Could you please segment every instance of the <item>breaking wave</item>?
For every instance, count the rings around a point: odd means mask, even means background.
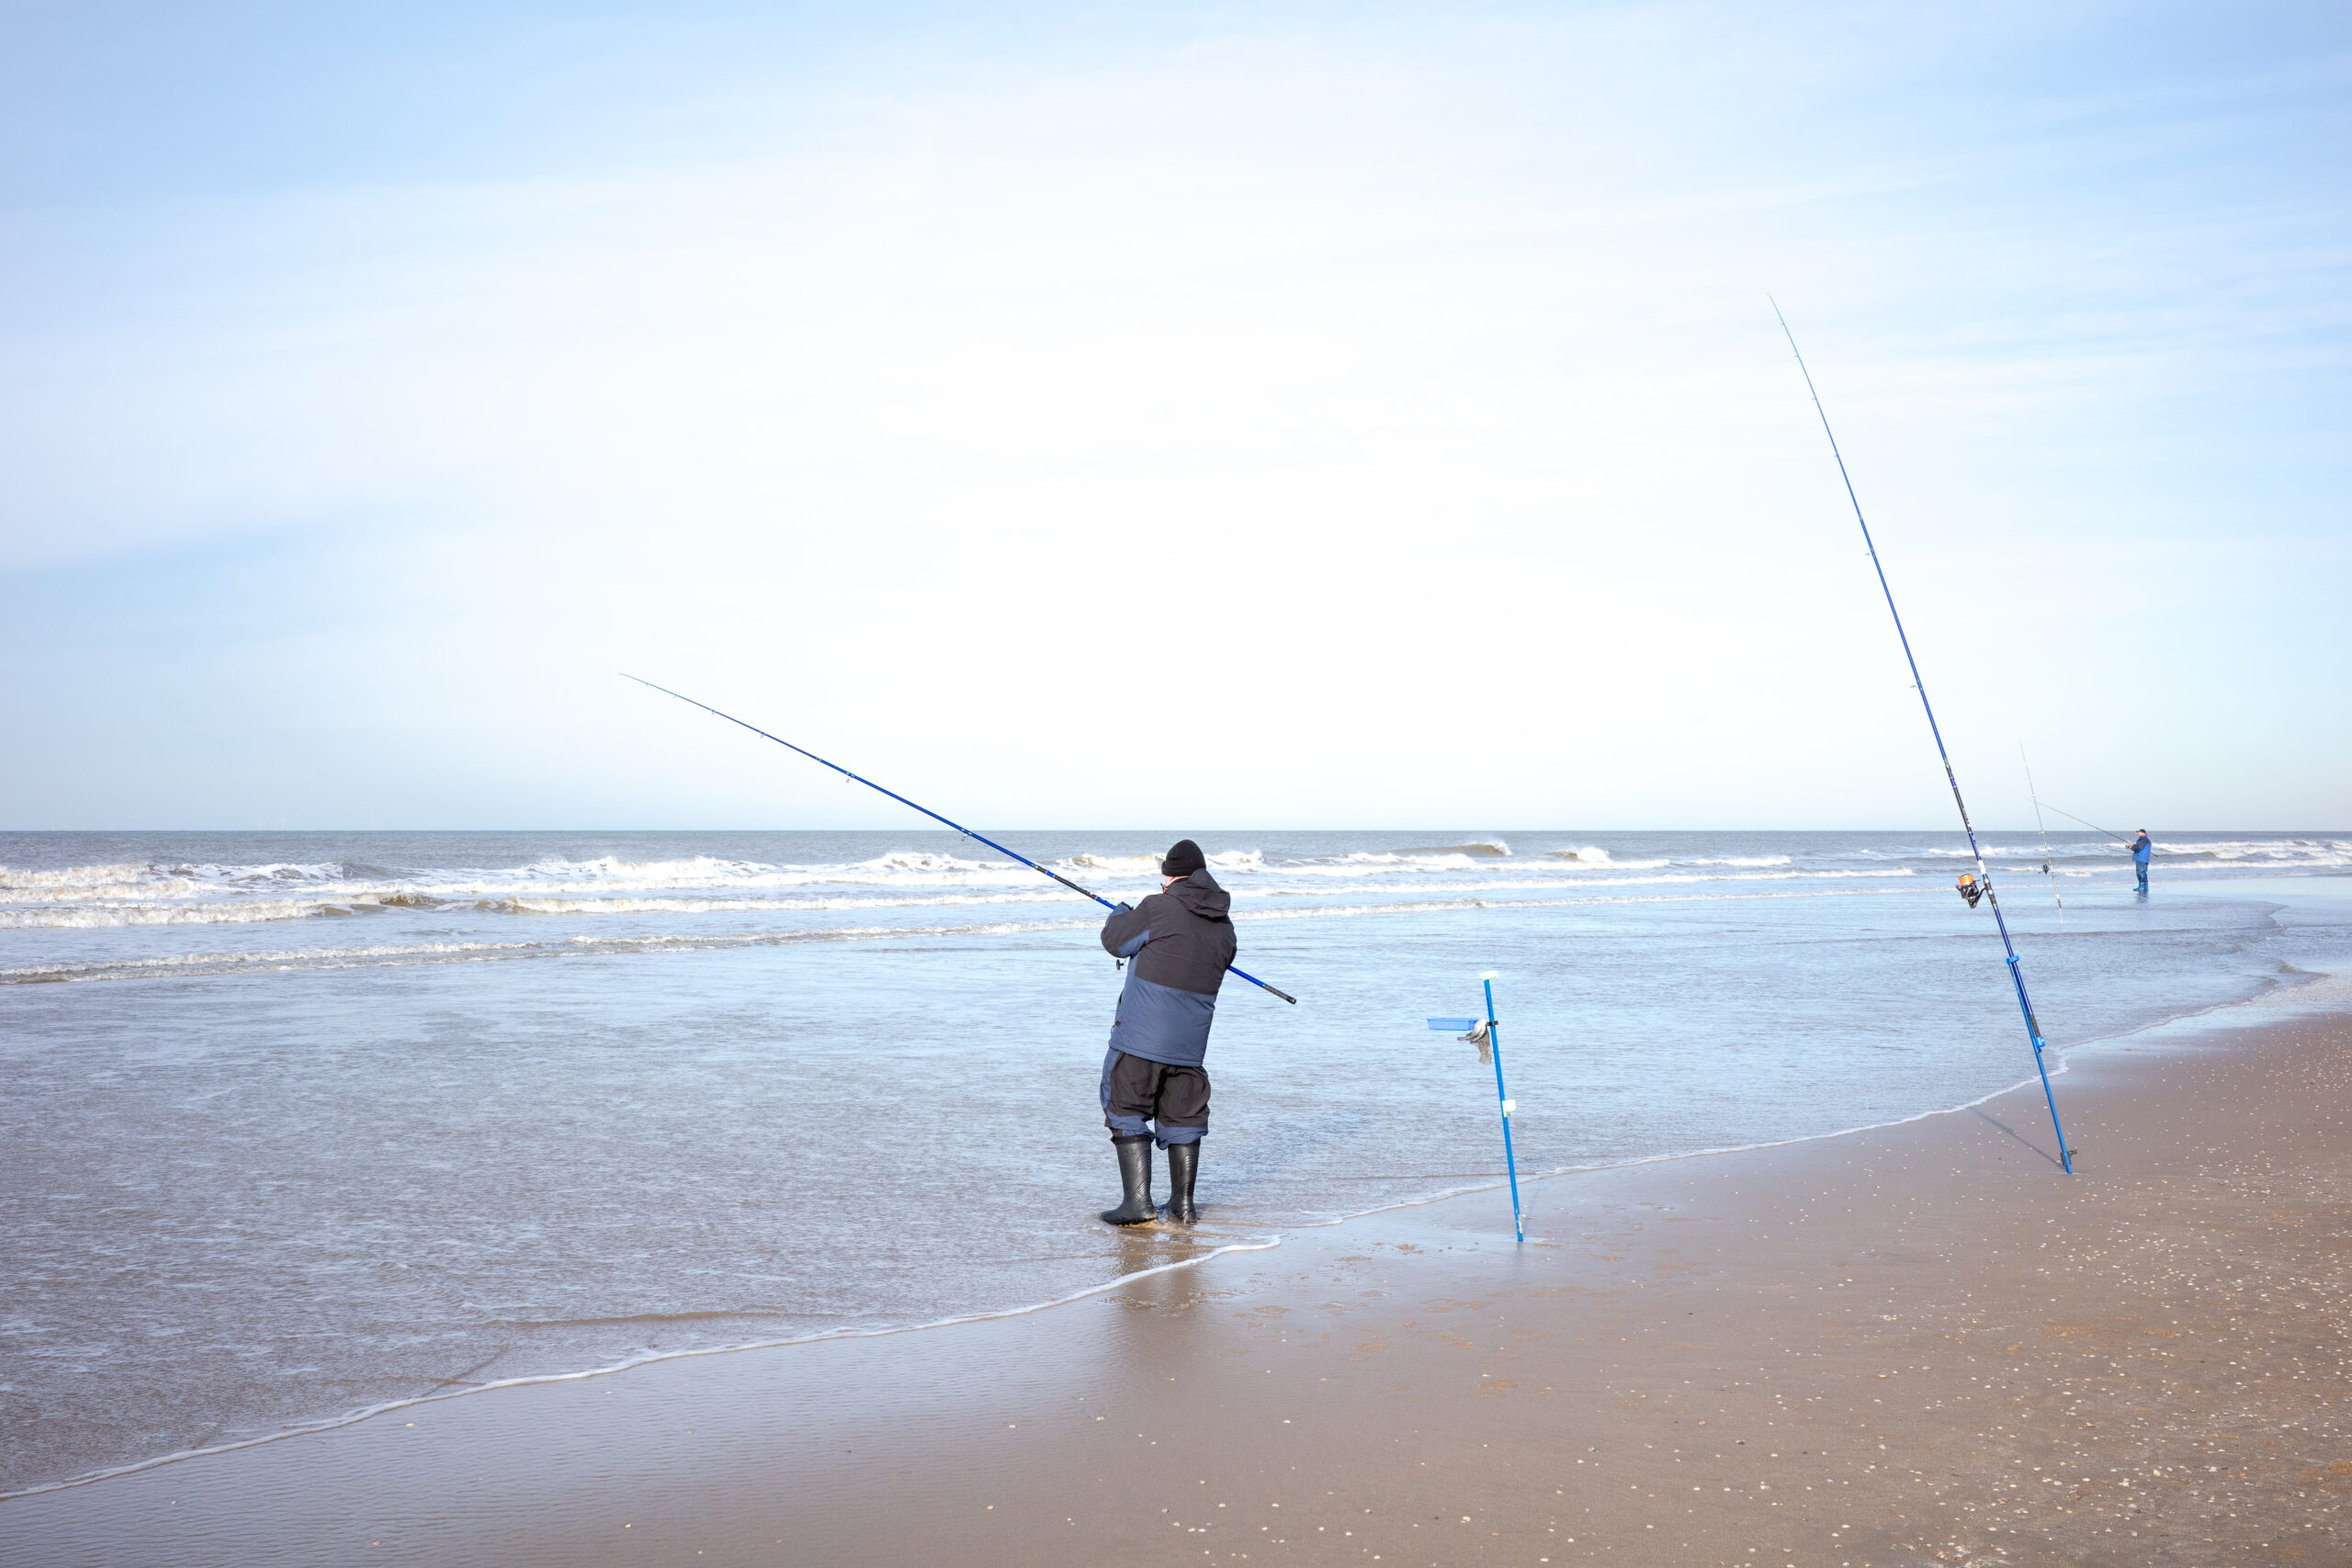
[[[1094,929],[1092,918],[947,924],[813,926],[786,931],[681,932],[632,936],[582,935],[535,941],[458,941],[147,955],[131,958],[72,961],[0,968],[0,985],[213,976],[260,971],[325,969],[641,953],[704,952],[815,942],[1001,936]],[[1477,897],[1476,888],[1450,897],[1238,910],[1237,923],[1415,914],[1460,910],[1856,897],[1890,891],[1943,893],[1942,887],[1886,889],[1869,887],[1619,892],[1598,889],[1662,887],[1700,878],[1644,878],[1611,884],[1555,884],[1555,888],[1578,888],[1577,897],[1500,899]]]
[[[1506,858],[1512,854],[1509,845],[1502,840],[1494,840],[1443,846],[1402,848],[1393,852],[1404,856],[1460,856],[1476,858]]]
[[[356,919],[600,918],[799,919],[813,914],[1051,903],[1069,897],[1022,863],[957,846],[950,851],[899,849],[857,860],[797,863],[704,854],[634,859],[615,855],[539,858],[504,866],[395,867],[353,859],[105,861],[61,867],[0,867],[0,931],[64,931],[186,926],[229,929],[288,921]],[[1680,851],[1631,835],[1615,850],[1572,838],[1521,854],[1502,838],[1276,854],[1261,846],[1221,851],[1208,857],[1212,872],[1243,897],[1318,905],[1385,888],[1427,897],[1534,894],[1589,886],[1761,880],[1871,881],[1947,872],[1970,852],[1947,841],[1889,844],[1830,840],[1796,852],[1752,852],[1736,841]],[[2332,835],[2235,836],[2159,838],[2160,864],[2213,874],[2352,869],[2352,840]],[[2083,878],[2125,874],[2120,845],[2083,835],[2048,840],[2006,835],[1983,846],[1988,861]],[[1041,865],[1112,898],[1134,899],[1157,888],[1159,850],[1108,847],[1068,852]]]

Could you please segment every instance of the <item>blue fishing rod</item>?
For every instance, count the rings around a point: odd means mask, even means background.
[[[707,711],[797,752],[859,784],[864,784],[1037,872],[1074,892],[1114,910],[1120,906],[1031,860],[838,764],[716,708],[639,677],[621,672],[623,677]],[[1228,964],[1228,972],[1295,1006],[1297,998]]]
[[[2007,963],[2032,1046],[2036,1065],[2057,1138],[2064,1170],[2072,1175],[2071,1154],[2060,1121],[2044,1059],[2045,1043],[2022,975],[2021,965],[2001,911],[1942,737],[1868,526],[1822,404],[1784,316],[1773,299],[1772,305],[1819,415],[1888,606],[1948,780],[1975,863],[1977,882],[1993,912],[2007,957]]]

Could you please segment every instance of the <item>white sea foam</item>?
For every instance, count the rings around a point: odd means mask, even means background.
[[[681,953],[829,942],[998,936],[1092,930],[1097,922],[1088,916],[1077,919],[909,925],[836,925],[767,931],[683,931],[631,936],[577,935],[536,941],[468,940],[164,954],[121,959],[69,961],[0,969],[0,984],[195,976],[267,970],[358,967],[595,954]],[[1869,887],[1635,892],[1616,889],[1684,887],[1721,879],[1667,876],[1538,885],[1490,884],[1453,890],[1451,896],[1236,910],[1236,921],[1290,920],[1488,909],[1858,897],[1894,892],[1939,892],[1943,889]],[[894,901],[887,905],[849,901],[836,907],[845,910],[888,907],[925,907],[929,901]],[[1573,891],[1569,897],[1484,897],[1480,892],[1512,893]],[[690,910],[711,908],[707,901],[678,901]],[[1879,876],[1904,876],[1908,872],[1886,871]]]
[[[50,869],[0,868],[0,930],[242,925],[389,913],[499,916],[788,916],[811,911],[1053,901],[1067,895],[1039,882],[1034,868],[984,855],[907,850],[840,863],[783,863],[702,855],[651,859],[550,857],[507,867],[389,869],[345,861],[102,863]],[[1315,899],[1385,886],[1468,896],[1653,879],[1736,882],[1759,876],[1822,879],[1897,877],[1968,860],[1969,851],[1946,844],[1823,846],[1798,853],[1618,856],[1598,844],[1555,848],[1519,859],[1500,839],[1273,857],[1256,848],[1209,856],[1212,869],[1247,897]],[[2352,840],[2328,834],[2255,839],[2219,836],[2158,840],[2161,865],[2220,873],[2291,870],[2333,871],[2352,867]],[[2007,866],[2049,864],[2075,876],[2122,869],[2118,844],[2076,839],[1985,842],[1984,855]],[[1129,899],[1155,885],[1159,853],[1088,850],[1047,863]]]
[[[694,952],[831,942],[1028,934],[1092,929],[1091,919],[903,926],[862,925],[808,928],[779,932],[670,933],[630,937],[583,935],[537,942],[451,942],[365,946],[189,953],[28,965],[0,969],[0,984],[188,976],[263,970],[334,968],[584,955]]]
[[[1155,874],[1161,862],[1159,854],[1152,853],[1122,855],[1081,853],[1054,863],[1071,870],[1137,876]]]
[[[99,928],[174,925],[233,925],[294,919],[355,912],[352,906],[322,901],[255,898],[236,902],[151,904],[104,904],[15,909],[0,908],[0,930],[58,928]]]
[[[1578,870],[1612,871],[1659,869],[1675,863],[1668,857],[1661,857],[1622,860],[1616,858],[1605,848],[1588,846],[1546,852],[1545,860],[1567,864]],[[1678,863],[1696,865],[1710,864],[1757,864],[1772,863],[1766,860],[1689,860]],[[1786,863],[1785,857],[1772,857],[1781,863]]]
[[[1407,856],[1466,856],[1479,859],[1510,857],[1512,852],[1507,842],[1499,840],[1486,840],[1452,845],[1408,847],[1397,850],[1395,853]]]
[[[144,883],[87,883],[28,888],[0,888],[0,908],[22,905],[68,905],[104,902],[134,902],[187,898],[208,895],[208,890],[190,881],[169,882],[159,881]]]
[[[2157,856],[2165,860],[2199,860],[2216,866],[2288,865],[2335,868],[2352,866],[2352,840],[2302,839],[2289,840],[2248,840],[2188,841],[2152,840]]]
[[[544,948],[548,944],[533,942],[441,942],[359,947],[168,954],[118,960],[28,965],[0,969],[0,983],[153,975],[160,972],[182,973],[353,963],[372,960],[421,960],[454,954],[527,952]]]
[[[114,863],[61,868],[48,871],[0,867],[0,891],[57,889],[70,889],[95,886],[125,886],[139,885],[157,874],[152,867],[143,863]]]
[[[1069,894],[1056,888],[1046,892],[1011,892],[984,895],[944,894],[918,898],[864,897],[801,898],[638,898],[618,897],[599,898],[510,897],[478,901],[471,908],[497,913],[537,915],[608,915],[757,913],[815,910],[828,911],[1068,902]]]
[[[1119,876],[1159,877],[1162,853],[1155,852],[1127,855],[1081,853],[1050,863],[1072,871],[1085,871]],[[1225,852],[1204,857],[1212,872],[1231,874],[1254,873],[1265,869],[1264,856],[1259,851]]]
[[[26,908],[0,908],[0,930],[91,929],[171,926],[222,926],[415,912],[447,917],[452,906],[481,915],[560,918],[744,915],[790,916],[800,913],[1062,903],[1069,895],[1051,886],[984,893],[937,893],[916,897],[628,897],[615,892],[591,897],[514,893],[468,899],[454,897],[474,889],[441,883],[431,897],[413,893],[352,896],[324,889],[315,897],[125,903],[53,904]],[[1581,888],[1782,881],[1875,881],[1917,876],[1912,867],[1843,871],[1650,871],[1666,862],[1629,862],[1613,863],[1606,875],[1464,879],[1422,885],[1428,908],[1442,908],[1442,895],[1528,894]],[[1334,885],[1323,880],[1256,890],[1256,897],[1319,900],[1361,894],[1369,875]],[[568,893],[577,885],[558,885]]]
[[[1524,879],[1449,883],[1428,890],[1431,897],[1420,901],[1428,907],[1437,907],[1438,894],[1521,893],[1647,886],[1726,884],[1763,881],[1812,880],[1835,881],[1871,881],[1916,877],[1919,873],[1910,868],[1888,868],[1865,871],[1816,872],[1811,871],[1751,872],[1731,874],[1690,872],[1584,877],[1565,880]],[[1359,896],[1367,889],[1360,885],[1339,887],[1306,886],[1267,890],[1261,897],[1318,898]],[[1657,863],[1626,863],[1624,869],[1636,868]]]
[[[1361,879],[1393,873],[1425,877],[1468,872],[1487,874],[1505,869],[1496,863],[1501,857],[1483,851],[1440,849],[1357,852],[1297,862],[1280,863],[1263,867],[1268,875],[1283,878]]]
[[[1838,888],[1827,889],[1709,893],[1627,895],[1587,894],[1577,897],[1493,899],[1475,897],[1428,898],[1377,904],[1319,906],[1308,908],[1238,910],[1233,917],[1236,922],[1422,913],[1463,909],[1514,909],[1634,904],[1727,902],[1781,899],[1869,897],[1891,893],[1947,892],[1940,888],[1906,889]],[[1641,886],[1631,882],[1623,884],[1573,885],[1587,887],[1600,886]]]

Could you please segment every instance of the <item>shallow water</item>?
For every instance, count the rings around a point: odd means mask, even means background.
[[[383,1401],[666,1351],[933,1319],[1046,1300],[1114,1278],[1126,1256],[1091,1213],[1116,1197],[1093,1091],[1119,975],[1095,943],[1092,906],[951,834],[888,833],[0,835],[0,1134],[11,1154],[0,1194],[0,1489],[272,1431]],[[1476,1011],[1478,970],[1494,968],[1523,1172],[1818,1134],[1960,1103],[2032,1068],[1988,912],[1953,896],[1960,840],[1933,834],[1200,834],[1236,899],[1244,967],[1302,998],[1296,1009],[1229,981],[1210,1052],[1216,1093],[1200,1191],[1212,1220],[1262,1232],[1500,1178],[1492,1069],[1424,1018]],[[2168,897],[2187,879],[2340,874],[2352,866],[2352,834],[2164,834],[2152,898],[2134,897],[2120,853],[2092,835],[2051,835],[2048,879],[2041,840],[1999,838],[1995,863],[2045,1030],[2061,1047],[2259,996],[2352,956],[2352,901],[2282,920],[2268,881]],[[1138,896],[1170,832],[1008,835],[1009,844],[1114,897]]]

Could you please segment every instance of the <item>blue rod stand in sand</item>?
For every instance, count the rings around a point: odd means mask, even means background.
[[[1486,1019],[1434,1018],[1427,1020],[1430,1029],[1451,1032],[1456,1030],[1470,1031],[1462,1037],[1487,1047],[1494,1067],[1510,1186],[1513,1203],[1515,1238],[1523,1244],[1524,1236],[1521,1198],[1517,1180],[1510,1122],[1516,1103],[1509,1097],[1506,1086],[1491,984],[1499,972],[1488,971],[1480,974],[1486,1004]]]

